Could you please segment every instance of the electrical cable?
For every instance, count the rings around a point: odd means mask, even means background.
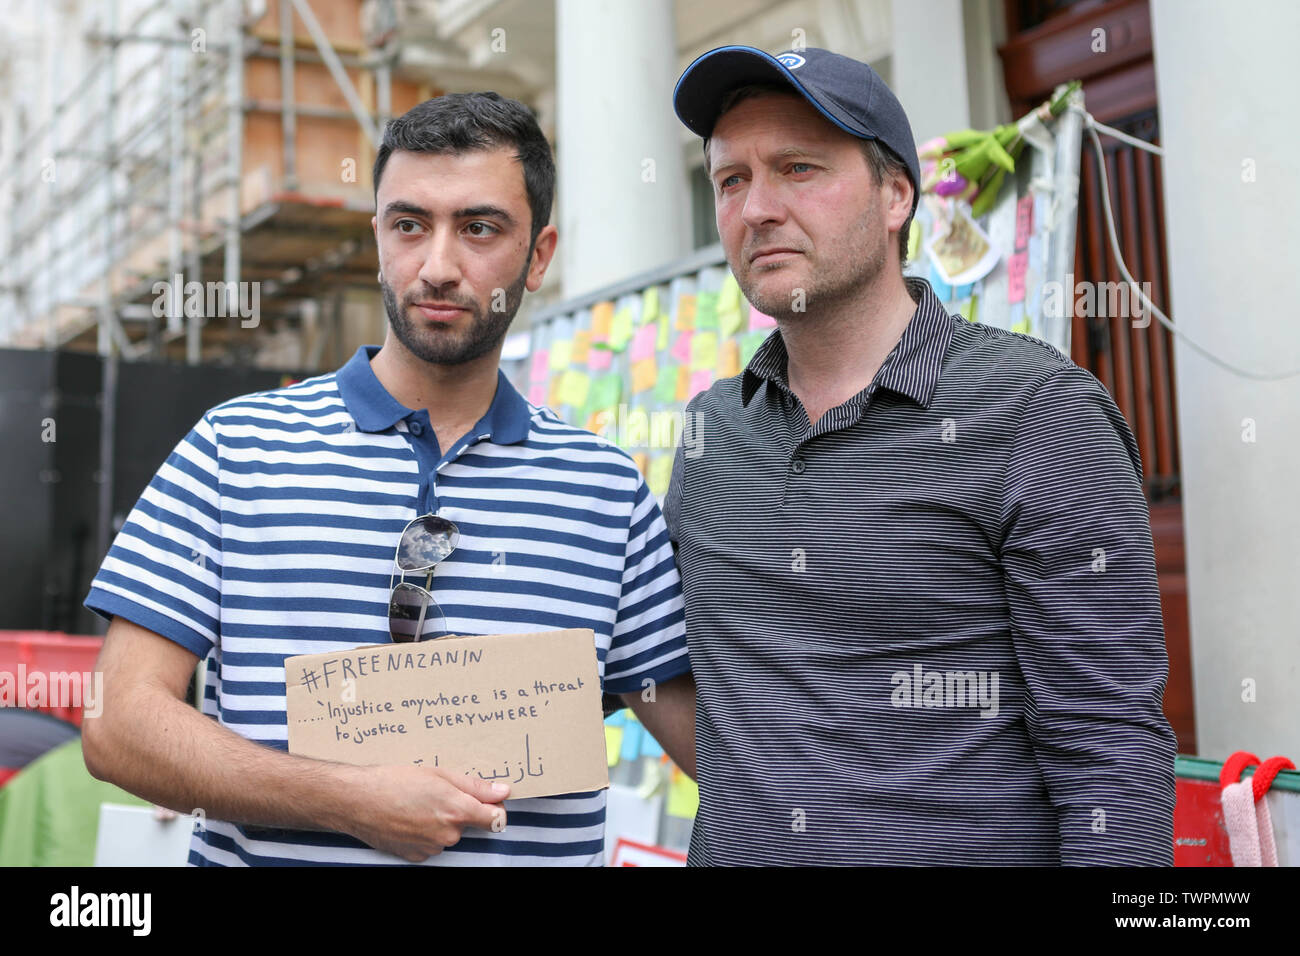
[[[1138,139],[1099,122],[1088,111],[1071,104],[1070,109],[1080,113],[1097,155],[1103,207],[1111,248],[1120,272],[1133,291],[1164,326],[1188,346],[1214,364],[1235,375],[1257,381],[1278,381],[1300,376],[1300,368],[1280,373],[1261,373],[1243,369],[1222,359],[1190,337],[1186,332],[1179,328],[1143,292],[1129,271],[1121,255],[1111,205],[1104,152],[1097,131],[1163,157],[1165,152],[1162,148]]]

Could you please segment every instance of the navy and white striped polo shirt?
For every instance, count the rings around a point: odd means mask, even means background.
[[[120,615],[209,659],[204,712],[250,740],[284,751],[287,741],[284,661],[287,657],[388,642],[387,603],[397,541],[411,518],[435,510],[459,526],[459,546],[434,572],[432,589],[453,634],[490,634],[592,628],[605,693],[640,691],[645,678],[663,682],[689,670],[680,583],[662,514],[632,459],[608,441],[563,423],[551,411],[528,404],[500,373],[494,403],[472,431],[441,456],[427,411],[406,409],[383,388],[370,368],[372,346],[361,349],[342,369],[291,386],[233,399],[207,412],[161,467],[117,536],[89,592],[86,606],[106,617]],[[601,792],[506,801],[508,825],[500,834],[469,828],[460,842],[427,862],[434,865],[601,864],[607,794]],[[197,865],[305,863],[405,863],[342,834],[260,828],[210,820],[191,845],[190,862]]]
[[[1172,864],[1175,739],[1161,708],[1167,668],[1159,594],[1137,445],[1115,404],[1094,377],[1039,340],[950,317],[923,280],[908,283],[919,307],[870,386],[812,424],[786,381],[787,354],[779,331],[771,334],[742,375],[716,383],[688,406],[708,449],[696,458],[679,453],[665,508],[683,576],[689,645],[697,688],[697,764],[701,801],[690,850],[692,864]]]

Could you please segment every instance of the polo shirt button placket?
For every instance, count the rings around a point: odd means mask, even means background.
[[[423,432],[423,425],[418,421],[412,421],[409,425],[409,429],[412,434],[417,437],[421,436]]]
[[[791,460],[790,471],[796,475],[802,475],[806,469],[806,461],[802,458],[797,457]]]

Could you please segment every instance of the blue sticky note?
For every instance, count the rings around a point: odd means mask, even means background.
[[[626,761],[635,761],[640,756],[642,740],[644,733],[643,727],[639,722],[629,721],[624,726],[620,759]]]
[[[1045,240],[1038,235],[1030,238],[1027,245],[1028,257],[1028,269],[1031,274],[1041,276],[1045,267]]]
[[[930,269],[929,282],[936,297],[942,302],[948,302],[953,298],[952,289],[941,277],[936,267],[931,262]]]
[[[606,726],[613,727],[620,727],[624,725],[626,721],[626,709],[621,709],[608,717],[605,721]]]
[[[647,756],[657,759],[663,755],[664,751],[652,734],[645,732],[642,738],[641,745],[641,756],[645,757]]]
[[[1028,315],[1035,318],[1041,316],[1042,299],[1043,289],[1043,285],[1035,285],[1031,291],[1028,299],[1024,305]]]

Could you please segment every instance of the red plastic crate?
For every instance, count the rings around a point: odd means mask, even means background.
[[[101,637],[73,635],[57,632],[23,631],[0,631],[0,671],[13,675],[14,682],[18,680],[20,664],[29,674],[38,671],[47,673],[72,672],[85,673],[92,672],[103,642]],[[33,709],[50,714],[80,726],[82,721],[82,706],[41,706]]]

